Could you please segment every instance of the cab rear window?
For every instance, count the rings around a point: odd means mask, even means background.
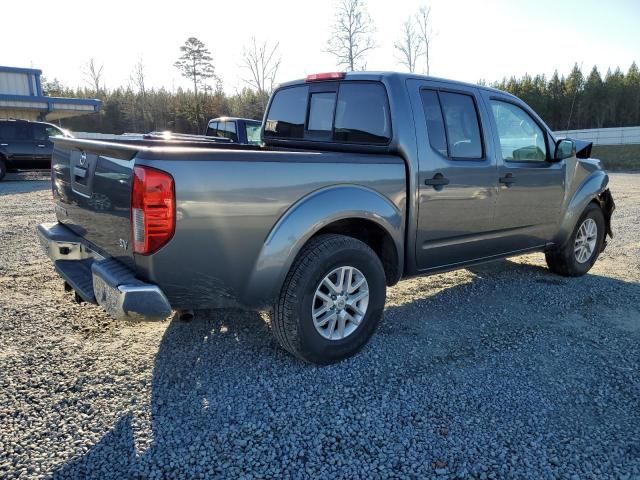
[[[265,125],[265,137],[300,139],[304,138],[304,127],[308,94],[308,86],[302,86],[300,87],[286,88],[278,91],[275,96],[270,108]]]
[[[383,85],[377,82],[366,82],[348,81],[339,83],[331,82],[320,84],[304,85],[284,88],[276,92],[266,118],[264,133],[264,138],[330,141],[344,143],[377,144],[387,144],[391,137],[391,126],[386,91]]]

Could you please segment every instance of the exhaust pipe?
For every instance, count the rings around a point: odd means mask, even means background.
[[[189,322],[193,320],[195,315],[193,310],[189,309],[185,310],[180,310],[178,311],[179,319],[184,322]]]

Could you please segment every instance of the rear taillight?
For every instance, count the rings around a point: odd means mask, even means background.
[[[134,169],[131,200],[131,227],[133,244],[135,253],[147,255],[155,252],[167,243],[173,235],[175,228],[175,198],[173,178],[168,173],[148,167],[136,166]]]

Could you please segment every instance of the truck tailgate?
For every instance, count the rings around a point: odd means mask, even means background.
[[[133,266],[134,262],[131,243],[130,211],[131,189],[134,161],[137,147],[129,145],[115,145],[103,142],[70,139],[57,137],[54,141],[55,145],[52,158],[52,172],[53,190],[57,219],[92,246],[99,252],[115,258],[126,265]]]

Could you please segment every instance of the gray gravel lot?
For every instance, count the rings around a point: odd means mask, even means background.
[[[390,290],[385,318],[377,335],[359,356],[336,365],[321,368],[302,364],[278,348],[262,315],[229,311],[199,312],[193,322],[125,323],[112,321],[97,307],[74,304],[37,243],[33,229],[40,222],[53,220],[48,181],[37,175],[15,175],[0,183],[0,478],[390,478],[495,478],[640,479],[640,175],[612,174],[612,189],[618,206],[614,227],[617,235],[588,277],[565,279],[547,272],[542,254],[534,254],[456,272],[408,280]]]

